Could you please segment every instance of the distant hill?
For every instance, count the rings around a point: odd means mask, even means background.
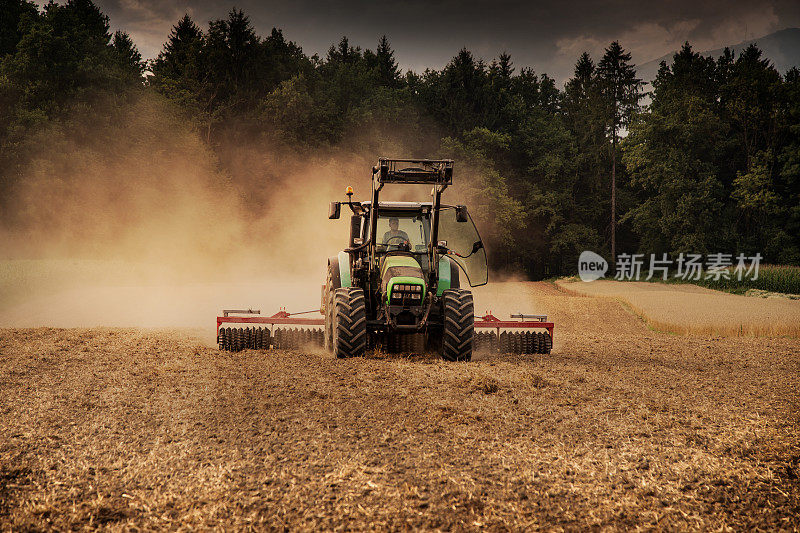
[[[795,66],[800,67],[800,28],[787,28],[756,39],[748,40],[728,47],[732,49],[736,55],[750,44],[755,43],[763,52],[763,57],[770,59],[777,70],[782,74]],[[674,54],[678,51],[674,51],[661,57],[638,66],[637,71],[640,78],[646,82],[650,82],[656,77],[661,60],[670,64]],[[722,55],[725,47],[701,52],[702,55],[717,58]]]

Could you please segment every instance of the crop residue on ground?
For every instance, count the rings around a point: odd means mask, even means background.
[[[408,529],[684,529],[789,530],[800,528],[798,472],[800,353],[796,338],[674,336],[653,331],[614,301],[568,295],[547,284],[508,283],[490,289],[501,302],[512,294],[525,295],[524,303],[547,309],[556,324],[557,349],[549,356],[481,356],[469,364],[447,364],[434,357],[373,356],[340,362],[325,354],[288,351],[224,353],[209,347],[191,331],[122,329],[2,329],[0,337],[0,529],[168,528]]]

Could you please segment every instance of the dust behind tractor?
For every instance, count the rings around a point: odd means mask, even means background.
[[[351,211],[348,247],[328,259],[326,281],[322,288],[320,310],[290,313],[283,309],[268,318],[253,310],[226,310],[217,320],[217,340],[221,350],[320,347],[330,351],[338,358],[357,357],[372,349],[394,352],[435,351],[448,361],[469,361],[474,351],[527,354],[551,352],[554,326],[545,316],[518,313],[503,321],[489,313],[476,319],[470,287],[485,285],[488,279],[486,250],[466,206],[442,204],[441,196],[453,180],[453,160],[403,159],[381,159],[373,169],[371,199],[359,202],[352,200],[353,190],[347,187],[347,201],[330,203],[329,219],[339,219],[343,205]],[[424,184],[432,186],[431,202],[381,202],[379,197],[384,185]]]

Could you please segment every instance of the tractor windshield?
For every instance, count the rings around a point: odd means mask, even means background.
[[[417,213],[396,213],[380,211],[377,223],[376,242],[376,251],[380,253],[404,248],[407,241],[412,252],[423,253],[427,252],[427,245],[429,238],[429,222],[428,218]]]
[[[477,230],[471,218],[464,222],[458,222],[455,207],[444,207],[440,210],[439,239],[446,241],[446,247],[459,255],[449,255],[464,271],[472,287],[483,285],[488,282],[488,273],[486,253]]]

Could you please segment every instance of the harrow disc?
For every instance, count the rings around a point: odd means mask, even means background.
[[[532,333],[527,331],[521,332],[522,342],[521,353],[528,354],[532,353],[533,347],[533,340]]]
[[[240,351],[244,349],[268,349],[270,346],[270,333],[268,328],[257,327],[247,328],[229,328],[221,328],[218,332],[217,340],[220,350],[233,351]]]
[[[474,346],[476,351],[480,351],[505,354],[507,353],[520,354],[550,354],[552,347],[552,340],[549,333],[529,331],[502,331],[499,336],[494,332],[477,332],[474,336]]]
[[[276,328],[274,332],[273,343],[273,347],[277,349],[297,349],[313,347],[322,347],[324,343],[324,331],[320,328]]]
[[[544,340],[544,345],[542,348],[541,353],[543,353],[550,354],[552,349],[552,338],[548,333],[544,333],[546,334],[543,334]]]
[[[499,338],[499,353],[511,353],[511,344],[508,332],[501,332]]]
[[[488,347],[488,340],[486,336],[488,334],[481,332],[477,332],[474,334],[473,347],[475,352],[482,351],[487,351]]]

